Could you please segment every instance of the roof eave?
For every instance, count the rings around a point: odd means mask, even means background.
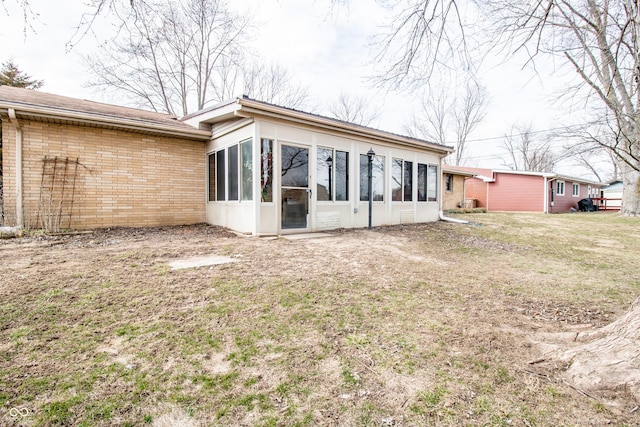
[[[592,181],[574,177],[563,175],[558,174],[557,176],[556,174],[556,179],[560,179],[560,180],[576,182],[591,185],[598,186],[602,186],[606,185],[606,184],[599,182]]]
[[[477,174],[466,171],[462,171],[454,168],[449,168],[445,166],[443,166],[442,171],[443,173],[447,173],[466,177],[473,177],[477,176]]]
[[[444,155],[450,154],[455,150],[451,147],[420,141],[411,138],[357,125],[307,113],[289,109],[255,101],[245,98],[240,98],[237,101],[241,108],[235,110],[236,115],[242,117],[261,116],[295,122],[302,124],[310,124],[328,130],[337,131],[355,136],[376,140],[380,142],[391,142],[414,148],[430,149]]]
[[[28,116],[34,118],[57,120],[64,122],[74,122],[101,127],[112,127],[124,130],[159,134],[164,135],[205,141],[210,139],[211,135],[209,131],[197,129],[182,129],[158,123],[148,122],[106,115],[93,114],[66,110],[62,111],[54,108],[35,106],[13,103],[0,103],[0,113],[7,114],[8,109],[14,109],[19,117]]]
[[[521,175],[536,176],[546,178],[556,178],[558,174],[547,172],[537,172],[527,171],[505,170],[501,170],[495,169],[491,171],[493,171],[494,175],[497,173],[517,175]]]

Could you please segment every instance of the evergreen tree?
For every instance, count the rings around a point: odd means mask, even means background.
[[[37,80],[20,70],[13,60],[11,59],[2,64],[0,71],[0,86],[4,85],[29,89],[39,89],[44,84],[44,80]]]

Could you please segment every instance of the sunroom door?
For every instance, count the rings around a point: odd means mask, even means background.
[[[308,228],[309,203],[310,198],[309,179],[309,150],[305,148],[285,145],[281,145],[281,230],[302,229]]]

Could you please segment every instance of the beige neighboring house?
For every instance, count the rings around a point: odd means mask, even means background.
[[[442,195],[443,193],[442,206],[442,210],[451,210],[465,207],[466,189],[466,180],[474,176],[474,173],[457,169],[453,166],[443,165],[442,170],[443,177],[442,180]]]
[[[254,235],[293,233],[367,226],[369,218],[368,153],[372,152],[372,225],[437,221],[443,195],[439,184],[442,158],[452,152],[453,148],[241,97],[225,102],[180,119],[168,115],[98,103],[39,92],[2,86],[0,90],[0,113],[3,143],[4,225],[13,226],[80,229],[119,226],[129,227],[189,224],[203,222]]]

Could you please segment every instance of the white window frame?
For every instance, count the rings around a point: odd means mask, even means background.
[[[578,183],[573,183],[572,186],[572,196],[575,197],[580,197],[580,184]]]
[[[565,181],[559,180],[558,180],[556,184],[556,195],[560,196],[564,196],[565,194]],[[562,189],[562,191],[559,190]]]

